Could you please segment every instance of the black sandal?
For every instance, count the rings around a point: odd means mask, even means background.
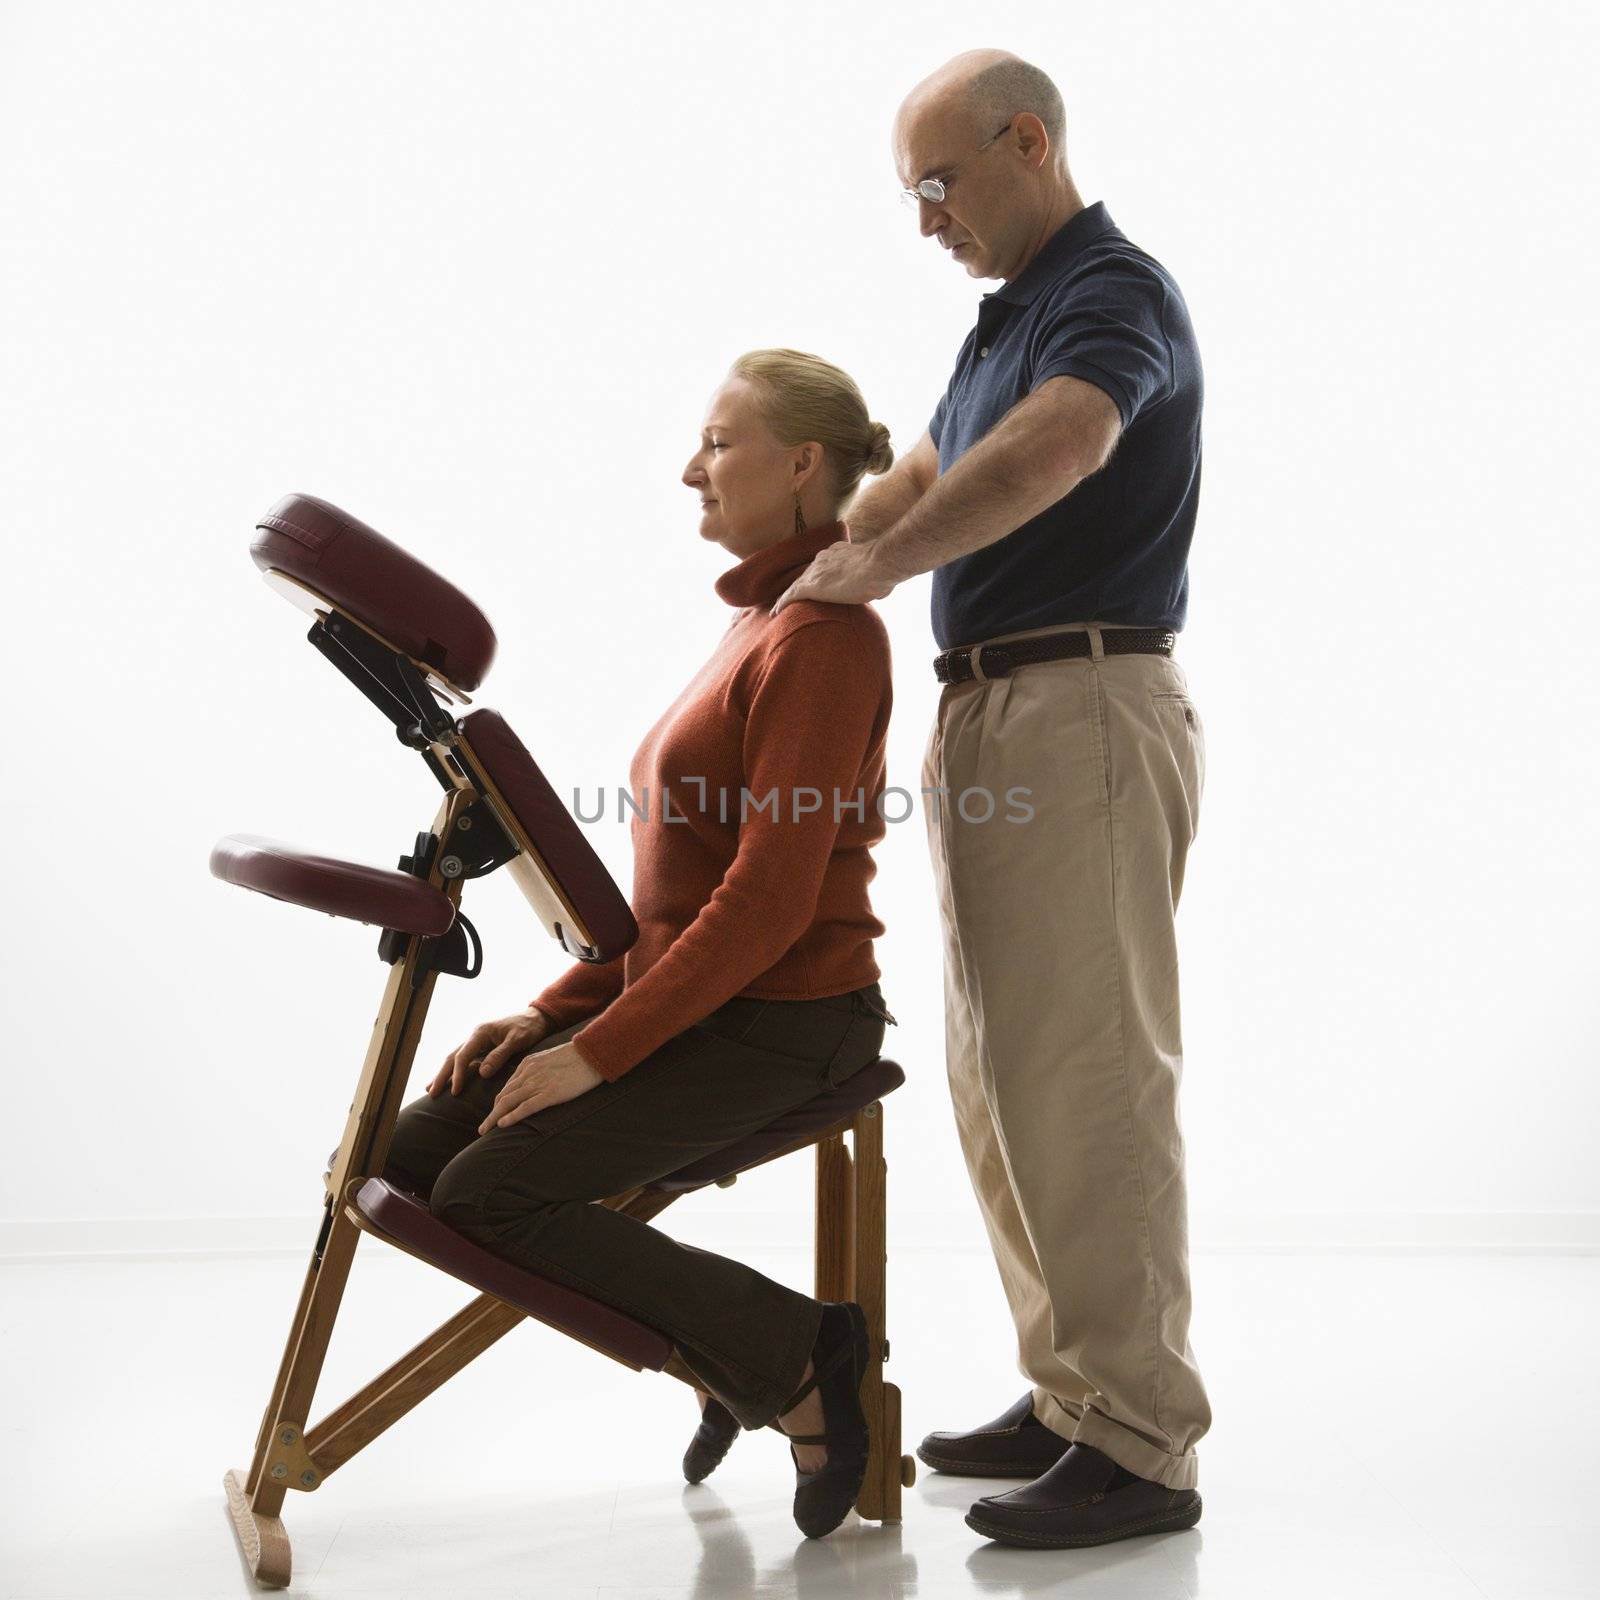
[[[793,1410],[815,1387],[821,1399],[825,1432],[815,1435],[789,1435],[776,1420],[766,1425],[788,1438],[797,1475],[793,1512],[796,1524],[807,1537],[819,1538],[835,1530],[857,1501],[865,1477],[870,1439],[869,1425],[860,1404],[859,1389],[868,1365],[869,1340],[864,1312],[856,1302],[825,1302],[819,1331],[810,1357],[814,1372],[781,1408],[780,1417]],[[801,1472],[792,1446],[796,1443],[827,1445],[827,1461],[814,1473]]]
[[[703,1481],[722,1461],[741,1429],[739,1422],[717,1398],[708,1392],[699,1424],[683,1458],[682,1468],[685,1479],[691,1484]]]

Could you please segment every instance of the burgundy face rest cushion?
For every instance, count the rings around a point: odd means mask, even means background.
[[[328,502],[310,495],[289,495],[260,519],[250,553],[260,570],[275,569],[317,591],[401,651],[437,670],[452,684],[466,692],[476,689],[493,663],[497,641],[488,619],[464,593],[383,535]]]

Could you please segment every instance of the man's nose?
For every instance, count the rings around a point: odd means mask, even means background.
[[[919,196],[918,202],[919,224],[920,231],[923,237],[928,237],[937,232],[948,220],[941,204],[929,201]]]

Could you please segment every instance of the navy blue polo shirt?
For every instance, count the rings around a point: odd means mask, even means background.
[[[1054,624],[1099,620],[1133,626],[1183,628],[1187,609],[1187,560],[1199,497],[1203,371],[1184,299],[1166,269],[1122,235],[1101,201],[1079,212],[1050,237],[1017,277],[981,298],[976,325],[961,347],[949,385],[928,426],[945,473],[1023,398],[1050,378],[1068,374],[1101,387],[1118,407],[1124,429],[1107,464],[1038,515],[999,540],[934,569],[931,624],[940,649]]]

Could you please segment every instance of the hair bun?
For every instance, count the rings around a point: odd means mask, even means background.
[[[891,467],[895,459],[888,428],[880,422],[869,423],[865,471],[872,474],[883,474]]]

